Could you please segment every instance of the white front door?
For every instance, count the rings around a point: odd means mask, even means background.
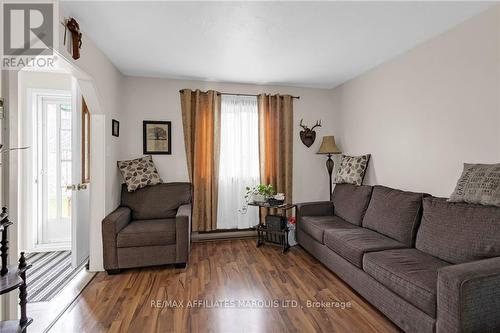
[[[46,246],[70,247],[71,237],[71,224],[73,201],[73,194],[70,187],[72,183],[73,114],[71,96],[55,95],[38,95],[37,146],[37,177],[36,181],[38,193],[37,246]]]

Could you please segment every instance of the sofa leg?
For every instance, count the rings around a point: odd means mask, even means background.
[[[109,276],[110,275],[115,275],[121,273],[121,269],[108,269],[110,270],[106,270]]]
[[[175,266],[173,267],[181,269],[186,267],[186,263],[177,263],[173,265]]]

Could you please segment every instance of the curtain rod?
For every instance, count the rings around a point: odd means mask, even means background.
[[[218,94],[222,95],[226,95],[239,96],[252,96],[257,97],[260,95],[254,94],[247,94],[231,93],[225,93],[223,92]],[[300,99],[300,96],[290,96],[294,99]]]
[[[218,92],[219,95],[223,95],[240,96],[248,96],[257,97],[260,95],[254,94],[248,94],[232,93]],[[300,96],[290,96],[294,99],[300,99]],[[184,90],[181,90],[178,92],[182,92]]]

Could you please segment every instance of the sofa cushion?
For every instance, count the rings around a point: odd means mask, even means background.
[[[378,252],[373,252],[365,254],[363,261],[363,270],[383,285],[432,317],[436,319],[436,296],[438,269],[451,265],[446,262],[415,249],[397,249]]]
[[[416,233],[421,217],[423,194],[403,191],[382,186],[374,186],[370,202],[363,220],[363,227],[371,229],[397,240],[409,247],[413,246]]]
[[[341,218],[337,216],[303,216],[299,225],[302,230],[317,241],[323,244],[324,238],[324,231],[332,229],[348,229],[359,228],[354,225],[345,221]]]
[[[130,223],[117,234],[117,247],[121,248],[128,247],[150,246],[175,244],[176,238],[176,219],[156,219],[154,220],[135,220]]]
[[[353,229],[338,229],[326,230],[324,234],[324,244],[329,248],[353,264],[360,268],[362,267],[362,261],[364,253],[389,249],[404,248],[404,244],[368,229],[360,228]]]
[[[369,203],[372,192],[372,186],[360,186],[348,184],[337,184],[334,189],[332,199],[334,206],[334,214],[351,223],[356,225],[361,226],[363,218]]]
[[[461,263],[500,256],[500,207],[485,206],[474,204],[447,202],[447,199],[429,197],[423,199],[423,214],[416,241],[416,248],[429,254],[451,263]]]
[[[132,219],[137,220],[173,218],[175,218],[177,210],[180,206],[191,202],[191,183],[165,183],[152,186],[148,186],[137,190],[133,192],[128,192],[125,185],[122,186],[121,201],[121,205],[128,207],[132,210]]]

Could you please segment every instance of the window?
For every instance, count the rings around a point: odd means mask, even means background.
[[[245,214],[239,213],[245,202],[244,195],[246,186],[253,186],[260,183],[259,164],[258,129],[258,115],[257,98],[252,96],[221,95],[221,139],[219,173],[218,192],[218,206],[217,229],[246,229],[256,225],[258,221],[258,209],[251,209]]]
[[[82,97],[82,180],[81,182],[85,184],[90,182],[90,130],[91,132],[90,125],[90,113],[88,109],[87,105],[84,99]]]
[[[57,243],[66,243],[70,240],[73,199],[72,191],[66,187],[72,183],[73,173],[73,121],[71,101],[71,95],[47,94],[47,95],[35,92],[32,100],[37,102],[34,111],[34,119],[35,123],[34,130],[33,169],[35,180],[35,185],[33,201],[37,206],[35,218],[37,228],[36,244],[43,245]]]

